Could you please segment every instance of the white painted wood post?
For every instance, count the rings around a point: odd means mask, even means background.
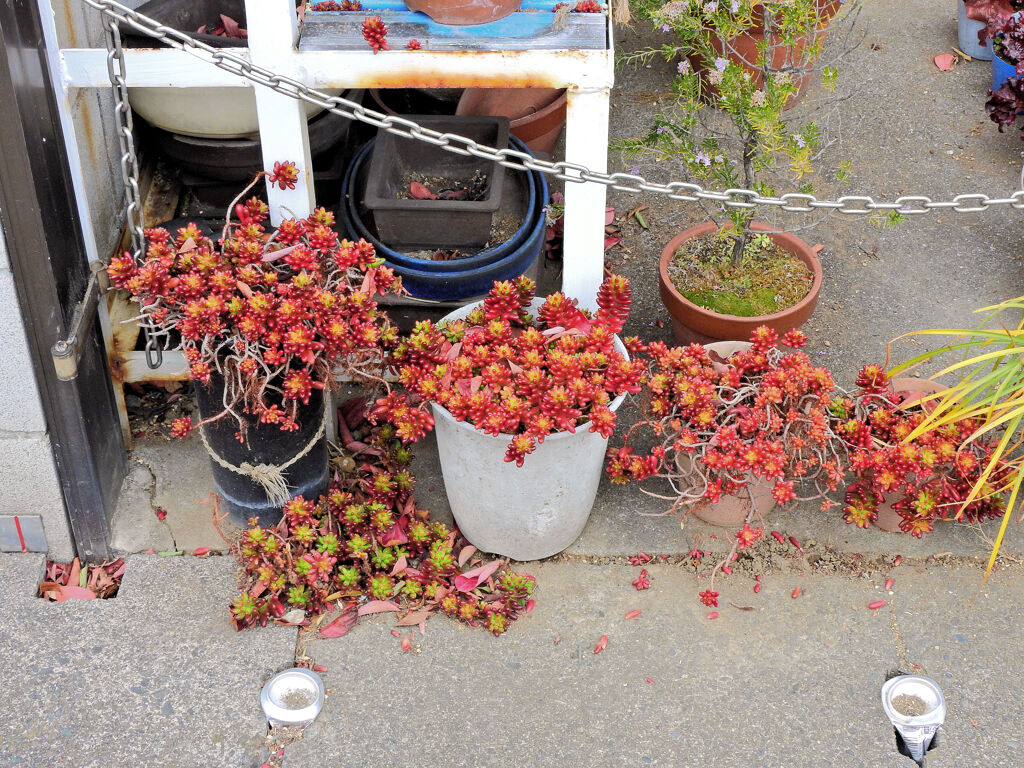
[[[596,293],[603,279],[604,251],[604,221],[606,205],[606,186],[595,183],[579,183],[566,181],[565,186],[565,201],[562,291],[567,295],[579,299],[579,306],[596,309]],[[610,88],[585,89],[570,87],[567,94],[567,111],[565,153],[566,161],[583,165],[595,172],[606,172],[607,166],[608,127]]]
[[[271,172],[276,161],[293,161],[299,171],[298,182],[293,190],[282,190],[277,186],[267,186],[272,226],[277,226],[285,218],[309,216],[315,205],[305,103],[260,85],[254,85],[264,169]],[[294,0],[246,0],[246,15],[250,58],[253,63],[282,75],[296,78],[295,49],[298,33]]]

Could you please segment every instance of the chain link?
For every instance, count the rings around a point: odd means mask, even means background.
[[[126,224],[131,240],[132,256],[137,262],[141,260],[145,249],[145,239],[143,225],[138,161],[134,143],[134,130],[132,114],[128,99],[127,76],[118,21],[111,17],[103,29],[108,53],[106,61],[114,98],[117,133],[121,153],[120,166],[126,196],[125,209]],[[147,365],[152,369],[158,368],[163,362],[163,349],[158,345],[150,328],[143,324],[141,328],[145,339],[145,352]]]
[[[827,210],[850,216],[892,211],[908,217],[945,209],[960,213],[984,212],[995,205],[1024,209],[1024,190],[1015,191],[1009,197],[993,198],[983,193],[960,194],[949,200],[933,200],[927,195],[904,195],[891,202],[880,202],[867,195],[847,195],[834,200],[820,200],[810,193],[787,193],[778,197],[763,196],[754,190],[735,188],[719,191],[706,190],[699,184],[675,181],[664,184],[651,182],[636,174],[596,172],[576,163],[543,161],[521,151],[485,146],[463,136],[435,131],[402,117],[375,112],[345,98],[324,93],[286,76],[277,74],[253,64],[244,58],[193,39],[113,0],[83,0],[87,4],[112,19],[238,76],[293,98],[316,105],[340,116],[372,125],[399,136],[421,140],[457,154],[495,161],[508,168],[542,172],[569,183],[598,183],[617,191],[653,193],[686,202],[709,201],[729,208],[750,209],[762,206],[776,206],[787,212],[802,213]],[[112,70],[112,82],[124,92],[124,64],[121,58],[118,83]],[[125,183],[138,191],[128,172]],[[130,114],[127,141],[131,152]]]

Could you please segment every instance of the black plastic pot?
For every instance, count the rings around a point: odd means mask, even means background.
[[[399,137],[385,130],[379,129],[370,164],[364,203],[372,212],[381,241],[398,246],[433,248],[451,247],[462,248],[483,247],[490,237],[493,214],[500,208],[505,168],[497,163],[451,153],[426,142]],[[477,169],[487,175],[486,195],[479,201],[402,199],[398,196],[406,192],[405,179],[411,174],[469,179]],[[409,119],[433,130],[461,135],[488,146],[507,147],[509,124],[508,118],[487,117],[425,116],[420,114]]]
[[[250,182],[255,174],[264,168],[260,140],[251,138],[223,139],[193,137],[150,127],[154,140],[166,156],[172,160],[177,167],[201,177],[221,181],[243,183]],[[308,131],[311,156],[315,159],[333,149],[347,154],[347,143],[352,121],[330,112],[324,112],[308,120]],[[351,91],[344,94],[346,98],[358,98],[360,93]]]
[[[246,27],[245,4],[244,0],[150,0],[136,9],[139,13],[155,19],[164,25],[183,32],[193,39],[201,41],[215,47],[246,47],[248,42],[244,39],[232,38],[196,32],[197,29],[205,24],[216,24],[221,13],[238,22],[243,29]],[[143,34],[128,25],[122,24],[120,30],[126,47],[168,47],[163,42]]]
[[[299,404],[297,420],[301,428],[293,432],[284,431],[272,424],[254,424],[249,427],[245,445],[236,439],[237,423],[230,415],[202,427],[209,447],[220,459],[236,467],[247,462],[252,465],[265,464],[279,466],[289,461],[303,449],[320,429],[325,405],[322,391],[314,390],[307,405]],[[257,517],[263,526],[276,524],[281,518],[281,506],[269,500],[263,488],[249,478],[224,467],[211,457],[211,464],[216,492],[220,495],[222,509],[230,514],[236,523],[244,525],[249,518]],[[301,495],[308,499],[316,499],[327,490],[329,481],[326,433],[321,435],[310,450],[284,472],[290,496]],[[215,375],[208,386],[194,381],[195,398],[202,420],[216,415],[223,410],[223,381]]]

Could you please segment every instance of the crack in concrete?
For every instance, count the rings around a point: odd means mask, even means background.
[[[908,674],[915,672],[925,673],[923,667],[917,666],[913,670],[907,656],[907,649],[905,641],[902,635],[896,615],[896,611],[894,600],[890,599],[889,604],[889,626],[893,635],[896,651],[899,669]]]
[[[157,474],[153,467],[146,461],[130,453],[131,460],[146,470],[150,477],[150,481],[146,489],[151,510],[158,519],[167,529],[172,541],[172,547],[174,551],[178,551],[178,547],[176,541],[173,528],[167,523],[166,519],[161,519],[158,513],[162,508],[157,505],[156,500],[156,492]]]

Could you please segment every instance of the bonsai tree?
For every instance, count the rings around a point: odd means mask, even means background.
[[[644,138],[619,142],[616,147],[630,156],[646,154],[662,159],[681,157],[690,176],[697,181],[712,180],[723,187],[749,189],[762,196],[773,196],[784,177],[790,192],[809,193],[814,161],[829,143],[818,123],[785,112],[807,84],[813,71],[819,70],[826,89],[835,90],[837,70],[821,63],[822,45],[838,3],[819,0],[670,0],[640,0],[640,10],[658,29],[675,34],[676,42],[625,56],[626,61],[645,61],[659,53],[678,66],[673,88],[678,98],[674,109],[658,116],[651,132]],[[722,234],[733,240],[732,259],[739,266],[749,239],[754,208],[727,207],[728,223]],[[845,180],[849,166],[843,162],[835,173],[838,180]]]

